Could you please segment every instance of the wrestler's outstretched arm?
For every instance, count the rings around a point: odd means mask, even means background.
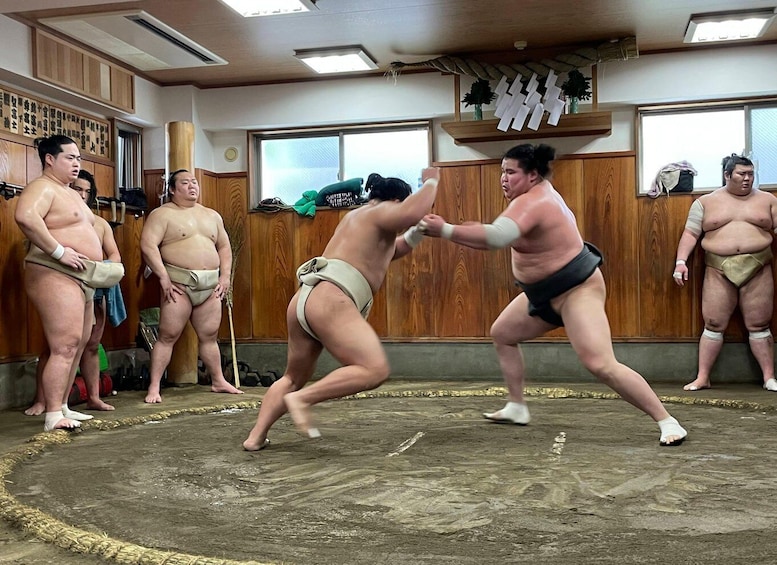
[[[471,248],[484,250],[501,249],[510,246],[521,237],[521,230],[517,222],[512,218],[506,215],[500,215],[492,224],[484,224],[477,222],[468,222],[458,225],[447,223],[445,219],[435,214],[429,214],[424,217],[422,230],[430,237],[440,237]]]
[[[384,220],[387,225],[387,229],[394,229],[390,226],[396,226],[396,231],[406,230],[403,234],[397,237],[395,243],[395,253],[391,260],[398,259],[408,254],[423,238],[423,234],[417,225],[425,214],[429,213],[436,197],[439,178],[439,169],[435,167],[423,169],[421,177],[423,184],[419,191],[411,195],[387,214]]]

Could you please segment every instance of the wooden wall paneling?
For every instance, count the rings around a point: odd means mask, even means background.
[[[143,179],[143,187],[146,195],[148,206],[148,212],[160,205],[160,199],[162,194],[166,193],[166,181],[164,178],[165,171],[162,169],[144,170]]]
[[[199,203],[204,206],[221,212],[219,208],[219,203],[217,191],[217,176],[202,169],[197,168],[195,171],[195,176],[197,179],[200,189],[200,196]]]
[[[606,311],[609,319],[613,337],[631,337],[639,335],[639,259],[638,245],[642,234],[638,233],[638,221],[634,163],[634,157],[586,159],[584,164],[585,214],[585,237],[602,250],[605,259],[601,269],[604,275],[607,287]]]
[[[248,215],[250,253],[251,259],[250,270],[252,285],[251,314],[252,336],[255,340],[287,338],[286,308],[297,287],[294,280],[294,274],[297,267],[294,256],[294,243],[296,219],[292,213],[279,212],[274,214],[254,213]]]
[[[100,163],[93,163],[93,174],[97,188],[97,195],[109,198],[116,198],[116,191],[115,168],[112,166],[105,165]]]
[[[436,271],[435,288],[437,292],[434,309],[435,321],[435,334],[439,337],[484,337],[481,309],[482,276],[485,252],[468,248],[445,241],[438,241],[433,251],[433,261]],[[434,206],[434,211],[451,223],[459,224],[468,221],[482,221],[480,164],[441,169],[440,184],[442,188]]]
[[[0,287],[3,291],[0,301],[0,359],[12,358],[25,355],[28,350],[28,335],[25,321],[29,319],[28,311],[33,308],[24,291],[24,282],[23,259],[25,254],[24,237],[14,218],[18,197],[10,200],[0,199],[0,241],[4,250],[0,255]]]
[[[515,278],[512,273],[511,249],[489,251],[482,251],[483,257],[483,268],[481,290],[481,313],[484,336],[489,336],[492,323],[509,302],[520,294],[520,290],[514,283]],[[481,167],[482,207],[481,217],[483,222],[491,222],[502,213],[508,204],[501,187],[501,164],[489,164]]]
[[[387,337],[399,339],[434,336],[434,313],[438,306],[435,284],[436,273],[439,268],[433,261],[433,250],[439,241],[426,237],[409,255],[391,263],[384,286],[384,292],[388,306],[387,311]]]
[[[638,226],[639,275],[638,280],[640,291],[640,327],[637,335],[644,337],[691,337],[697,334],[695,320],[699,314],[695,307],[696,287],[700,283],[696,267],[698,261],[688,262],[692,270],[690,279],[683,288],[678,287],[672,278],[677,246],[683,229],[692,198],[683,196],[653,198],[638,198],[639,219]]]
[[[219,178],[217,182],[217,209],[222,216],[228,233],[238,233],[238,237],[242,234],[243,243],[236,257],[233,258],[234,271],[233,276],[233,319],[235,339],[251,339],[251,308],[252,294],[251,263],[252,259],[249,227],[247,221],[247,181],[246,176]],[[221,339],[229,339],[230,335],[227,316],[225,316],[220,331]]]
[[[144,221],[143,217],[136,218],[128,213],[125,217],[125,223],[114,228],[114,234],[122,259],[125,269],[125,275],[120,284],[122,295],[127,313],[127,319],[117,327],[113,327],[110,323],[106,323],[106,328],[102,342],[107,349],[134,347],[138,326],[140,310],[147,308],[159,306],[158,284],[155,275],[148,279],[143,279],[143,271],[145,266],[140,249],[140,239]],[[155,292],[150,299],[145,299],[145,289],[148,285],[152,286]]]
[[[26,146],[21,144],[0,139],[0,181],[23,186],[27,183]]]
[[[27,145],[26,150],[26,170],[27,182],[30,182],[41,175],[43,170],[37,150],[33,147]]]

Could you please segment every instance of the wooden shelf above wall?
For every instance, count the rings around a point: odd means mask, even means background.
[[[477,120],[446,122],[440,125],[453,139],[456,145],[467,145],[472,143],[523,139],[562,137],[589,136],[602,136],[609,135],[612,130],[612,114],[608,111],[590,112],[562,115],[557,126],[547,125],[545,116],[538,130],[532,130],[525,126],[520,132],[511,128],[504,132],[497,129],[498,120]]]

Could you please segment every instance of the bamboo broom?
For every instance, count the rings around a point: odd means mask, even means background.
[[[229,238],[232,255],[230,279],[230,286],[226,296],[230,333],[232,361],[234,379],[236,388],[240,388],[240,381],[237,357],[236,352],[236,343],[234,330],[233,313],[233,297],[234,279],[238,257],[245,242],[245,233],[243,222],[239,218],[232,217],[225,224],[225,230]]]

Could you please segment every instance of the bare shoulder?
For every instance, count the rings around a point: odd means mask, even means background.
[[[171,204],[167,203],[154,209],[148,213],[146,217],[145,224],[163,222],[169,217],[171,210]]]
[[[39,196],[44,193],[49,192],[58,187],[53,181],[43,176],[41,176],[33,180],[26,185],[22,193],[22,194],[35,195]]]
[[[94,223],[95,229],[101,230],[105,233],[105,230],[111,230],[110,223],[101,216],[94,214]]]
[[[757,188],[758,197],[767,202],[771,205],[777,204],[777,197],[772,192],[768,191],[763,191]]]

